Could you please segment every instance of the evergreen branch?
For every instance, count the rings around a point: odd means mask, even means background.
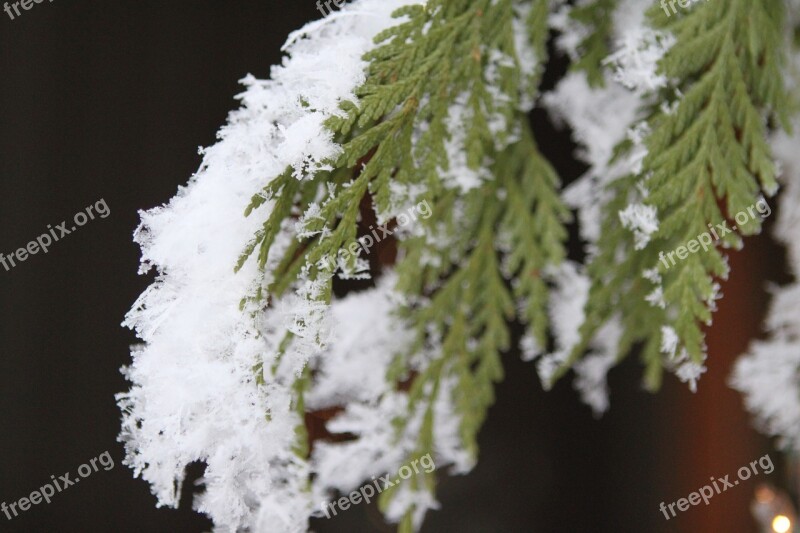
[[[672,250],[706,231],[713,226],[756,204],[762,192],[770,196],[776,189],[773,164],[766,140],[768,129],[764,116],[785,124],[790,102],[777,73],[783,71],[782,13],[778,2],[737,0],[727,3],[704,3],[671,20],[654,13],[652,19],[673,33],[677,40],[660,62],[661,72],[685,95],[671,105],[652,109],[648,122],[650,133],[645,140],[648,151],[640,171],[646,195],[641,196],[636,175],[614,183],[614,198],[604,209],[603,231],[588,269],[592,284],[580,341],[555,376],[555,380],[579,359],[599,327],[618,311],[625,329],[619,347],[620,358],[636,343],[644,343],[643,359],[647,365],[646,382],[649,388],[658,388],[662,367],[688,360],[699,368],[706,356],[701,323],[710,323],[718,288],[713,279],[727,277],[728,268],[725,258],[716,246],[703,253],[694,254],[670,268],[660,261],[659,252]],[[644,249],[637,249],[631,235],[619,227],[618,215],[630,202],[641,201],[657,210],[661,222]],[[741,247],[741,236],[760,232],[759,219],[719,239],[722,246]],[[665,335],[663,325],[676,332],[680,345],[667,350],[656,341]],[[638,298],[619,298],[623,294],[645,294],[644,277],[656,283],[646,305]]]

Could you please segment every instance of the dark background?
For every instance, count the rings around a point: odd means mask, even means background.
[[[0,268],[0,499],[10,503],[108,450],[117,464],[9,521],[0,513],[1,531],[196,532],[211,530],[209,521],[191,511],[189,484],[180,510],[157,509],[147,486],[122,464],[122,446],[116,442],[120,419],[113,395],[128,388],[118,369],[127,362],[134,335],[120,326],[124,314],[151,279],[137,275],[139,251],[130,238],[138,220],[137,210],[165,203],[199,166],[198,146],[212,144],[240,89],[236,82],[248,73],[266,78],[288,32],[319,16],[312,0],[110,2],[59,0],[37,4],[13,21],[0,11],[0,252],[9,255],[54,225],[104,198],[112,215],[94,221],[8,272]],[[747,255],[737,255],[711,340],[711,366],[695,396],[669,376],[661,393],[653,397],[640,389],[641,370],[633,357],[611,374],[612,410],[596,421],[565,380],[552,393],[543,394],[533,365],[521,363],[517,353],[507,355],[507,377],[481,436],[482,448],[479,466],[468,476],[441,479],[439,493],[443,508],[428,515],[424,532],[633,532],[756,531],[747,509],[758,481],[750,481],[666,522],[657,506],[674,501],[704,485],[711,476],[724,476],[770,450],[749,427],[738,395],[724,387],[732,360],[746,347],[748,337],[756,333],[765,302],[761,281],[780,272],[781,256],[766,239],[750,240]],[[533,114],[535,129],[543,148],[568,181],[580,174],[580,167],[570,160],[568,133],[554,130],[541,112]],[[312,528],[318,532],[389,531],[374,509],[362,504]],[[780,484],[784,477],[778,468],[768,479]]]

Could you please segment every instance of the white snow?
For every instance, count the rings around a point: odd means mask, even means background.
[[[317,286],[312,283],[259,319],[259,309],[251,304],[240,310],[239,302],[264,282],[252,257],[237,275],[233,270],[239,256],[271,210],[270,201],[247,218],[242,215],[252,196],[289,166],[300,180],[321,169],[341,150],[322,126],[344,99],[354,99],[354,89],[365,80],[363,54],[374,46],[372,36],[398,21],[389,16],[394,9],[413,2],[398,0],[360,0],[292,35],[285,49],[287,56],[282,65],[273,68],[270,81],[246,77],[241,109],[231,114],[217,144],[205,151],[202,165],[190,182],[167,205],[144,212],[134,239],[142,246],[142,273],[155,267],[158,278],[135,303],[124,324],[134,329],[145,344],[132,350],[133,362],[125,372],[133,388],[117,397],[123,412],[122,439],[128,452],[126,463],[150,483],[160,505],[176,506],[186,466],[193,461],[205,462],[204,491],[196,500],[196,508],[212,517],[219,532],[239,530],[297,532],[306,530],[312,499],[306,487],[310,467],[292,452],[298,418],[291,407],[291,382],[309,358],[324,347],[326,311],[309,305]],[[256,364],[269,371],[276,358],[276,348],[286,326],[301,337],[300,349],[286,355],[277,377],[258,387]],[[279,256],[294,236],[287,225],[278,237],[273,257]]]
[[[620,221],[625,228],[634,232],[635,249],[639,250],[644,248],[648,243],[652,234],[658,230],[658,221],[656,209],[652,206],[639,203],[633,203],[623,210],[619,212]]]

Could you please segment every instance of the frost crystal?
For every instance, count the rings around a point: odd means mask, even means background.
[[[632,230],[634,234],[635,244],[635,249],[642,249],[646,246],[650,239],[650,235],[658,230],[658,221],[656,209],[652,206],[641,204],[632,204],[618,214],[623,227]]]

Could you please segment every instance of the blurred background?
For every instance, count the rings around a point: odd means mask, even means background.
[[[108,450],[116,463],[112,470],[99,472],[12,520],[0,514],[0,530],[30,532],[198,532],[211,530],[211,522],[191,511],[191,489],[202,468],[190,472],[180,510],[158,509],[147,485],[122,464],[123,448],[116,440],[120,419],[113,395],[128,388],[118,369],[128,363],[133,334],[119,325],[127,311],[152,277],[137,275],[139,253],[131,238],[138,219],[137,210],[164,204],[200,165],[197,147],[211,145],[228,112],[236,107],[237,81],[249,73],[266,78],[287,33],[320,16],[312,0],[105,2],[98,0],[38,3],[13,20],[0,12],[0,252],[7,255],[102,198],[111,210],[109,218],[97,219],[9,271],[0,271],[0,502],[13,502]],[[757,333],[766,303],[764,280],[782,281],[782,252],[765,237],[748,240],[745,252],[736,255],[709,341],[711,358],[696,395],[669,376],[660,395],[650,395],[640,388],[641,369],[634,356],[610,374],[611,411],[599,421],[581,404],[567,379],[545,395],[532,365],[521,362],[518,353],[507,354],[507,376],[481,435],[480,463],[469,476],[440,477],[441,510],[428,515],[423,532],[757,532],[748,508],[760,480],[782,485],[788,480],[779,455],[750,426],[739,396],[725,386],[733,362]],[[693,507],[667,522],[658,505],[676,501],[706,484],[710,478],[730,474],[769,452],[778,468],[714,497],[709,506]],[[536,111],[532,118],[539,143],[567,182],[579,176],[583,168],[573,160],[569,132],[553,128],[544,112]],[[316,532],[388,531],[375,508],[363,504],[311,525]],[[548,85],[567,67],[558,59],[547,74]]]

